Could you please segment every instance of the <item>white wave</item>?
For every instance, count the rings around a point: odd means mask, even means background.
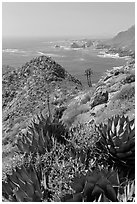
[[[63,57],[63,56],[51,53],[38,52],[36,52],[40,55],[45,55],[51,57]]]
[[[116,66],[118,67],[113,67],[113,70],[117,70],[122,68],[124,66]]]
[[[80,58],[80,61],[85,61],[85,59],[84,58]]]
[[[3,49],[2,52],[12,52],[12,53],[20,51],[17,49]]]
[[[130,56],[126,56],[120,57],[118,53],[114,54],[106,53],[102,51],[102,53],[101,51],[99,55],[96,56],[104,58],[109,58],[122,59],[129,60],[130,58]]]
[[[105,53],[104,54],[102,53],[96,56],[99,56],[97,57],[110,58],[120,58],[118,52],[117,54],[113,54]]]
[[[41,52],[36,52],[40,55],[47,55],[45,53]]]
[[[26,51],[15,49],[3,49],[2,52],[11,53],[25,53]]]
[[[51,41],[45,41],[41,43],[51,44],[54,42]]]
[[[64,47],[66,46],[62,47],[65,49],[63,50],[72,50],[72,48],[68,47]]]

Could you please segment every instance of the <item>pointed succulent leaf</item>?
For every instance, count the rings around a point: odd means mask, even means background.
[[[74,178],[72,183],[71,184],[72,189],[73,187],[73,191],[74,189],[76,193],[82,192],[85,184],[86,179],[84,175],[79,176],[81,177],[76,177]]]
[[[76,202],[82,202],[83,198],[83,197],[81,193],[77,193],[73,195],[73,200],[71,201]]]
[[[66,194],[66,195],[61,197],[61,202],[68,202],[72,201],[73,203],[73,195],[71,194]]]
[[[8,195],[12,195],[13,193],[12,189],[8,183],[6,182],[2,182],[2,191],[6,193]]]
[[[118,187],[120,184],[118,173],[117,171],[112,171],[114,172],[111,172],[109,176],[107,178],[113,187]]]
[[[85,185],[84,190],[84,197],[88,197],[92,195],[92,192],[95,186],[95,185],[96,184],[92,183],[87,182]]]
[[[19,188],[18,189],[14,191],[14,193],[18,202],[24,202],[25,198],[27,198],[28,197],[26,193]]]
[[[107,197],[109,199],[113,202],[117,202],[117,198],[116,193],[114,189],[111,184],[108,184],[106,187],[106,194],[105,194]]]
[[[87,202],[93,201],[95,199],[99,198],[99,196],[103,193],[104,195],[104,191],[100,186],[96,185],[95,186],[92,192],[92,198],[88,199],[87,198]]]
[[[109,182],[102,174],[100,178],[96,183],[96,185],[97,185],[104,190],[104,193],[106,191],[106,187]]]
[[[101,175],[96,171],[92,172],[88,172],[86,176],[86,181],[94,184],[100,179]]]

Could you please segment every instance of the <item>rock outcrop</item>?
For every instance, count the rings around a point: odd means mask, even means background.
[[[85,48],[85,44],[80,45],[75,42],[73,42],[70,47],[73,48]]]
[[[97,42],[96,47],[98,49],[105,49],[105,53],[110,54],[115,54],[120,57],[125,57],[130,56],[131,58],[135,58],[135,26],[133,26],[128,29],[128,30],[120,32],[115,36],[112,39],[103,41],[100,42],[100,41]]]
[[[92,108],[98,105],[102,104],[107,103],[108,99],[108,92],[104,89],[105,90],[100,90],[100,89],[96,91],[92,99],[91,100],[91,108]]]

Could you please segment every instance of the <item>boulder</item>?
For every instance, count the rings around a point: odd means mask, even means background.
[[[100,90],[96,91],[92,99],[91,100],[91,108],[92,108],[98,105],[105,103],[107,103],[108,99],[108,92],[107,91],[103,89],[104,90],[98,89]]]
[[[92,109],[90,113],[92,116],[96,116],[96,115],[98,112],[103,110],[106,106],[106,104],[102,103],[104,104],[100,104],[96,106]]]

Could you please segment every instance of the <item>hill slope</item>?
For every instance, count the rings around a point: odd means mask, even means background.
[[[116,115],[126,115],[132,120],[135,116],[135,64],[134,60],[130,60],[132,61],[128,61],[126,65],[120,67],[116,67],[111,70],[106,72],[95,86],[89,90],[81,92],[77,97],[73,98],[71,102],[66,109],[63,114],[62,118],[63,122],[70,126],[78,123],[82,123],[86,126],[91,125],[98,124],[102,122],[104,123],[109,118]]]
[[[41,56],[34,59],[27,63],[19,69],[10,71],[9,69],[3,73],[3,80],[2,84],[3,90],[2,97],[3,95],[3,139],[5,144],[11,143],[14,139],[14,137],[18,131],[24,127],[32,116],[40,111],[44,111],[47,113],[48,109],[47,108],[47,95],[49,91],[50,96],[51,110],[53,111],[56,106],[64,103],[67,97],[68,100],[71,94],[71,96],[82,87],[81,82],[68,73],[65,69],[50,58],[45,56]]]
[[[120,32],[113,38],[108,42],[110,44],[114,46],[120,47],[120,48],[124,47],[128,49],[132,49],[130,50],[135,51],[135,26],[133,26],[128,29],[128,30]]]

